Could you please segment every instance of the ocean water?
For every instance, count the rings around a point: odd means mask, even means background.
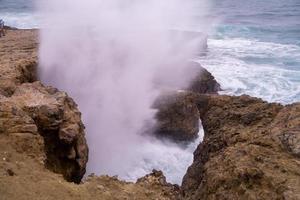
[[[266,1],[258,0],[212,0],[212,6],[209,18],[217,19],[214,24],[214,31],[208,36],[208,50],[195,59],[198,61],[213,74],[224,90],[220,93],[232,95],[248,94],[272,102],[279,102],[285,104],[300,101],[300,0],[270,0]],[[193,157],[192,153],[200,141],[201,137],[187,148],[183,148],[175,144],[159,142],[146,144],[140,157],[125,177],[120,177],[129,180],[134,180],[138,177],[150,172],[153,168],[163,170],[168,180],[174,183],[181,183],[181,180],[188,166],[191,164]],[[14,26],[20,28],[34,28],[39,27],[39,18],[35,8],[33,0],[0,0],[0,18],[4,19],[7,25]],[[203,136],[202,130],[199,135]]]
[[[266,1],[256,0],[250,0],[246,1],[238,0],[215,0],[213,3],[212,15],[220,20],[215,26],[215,32],[211,34],[208,40],[208,49],[206,53],[197,59],[203,66],[213,73],[216,78],[221,84],[224,91],[221,93],[232,95],[237,95],[248,94],[272,102],[279,102],[285,104],[300,101],[300,0],[270,0]]]
[[[39,26],[39,17],[37,12],[36,11],[35,1],[33,0],[0,0],[0,19],[3,19],[7,25],[14,27],[22,28],[26,29],[31,28],[38,28]]]

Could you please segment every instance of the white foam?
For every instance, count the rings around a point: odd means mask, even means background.
[[[139,150],[140,152],[139,157],[133,165],[131,169],[125,175],[120,177],[126,180],[134,181],[139,178],[151,172],[153,169],[162,170],[167,179],[168,182],[177,184],[181,184],[182,179],[186,172],[188,167],[192,164],[193,160],[193,153],[203,138],[204,133],[202,127],[199,132],[199,137],[192,143],[185,147],[179,145],[171,142],[158,140],[147,142],[141,145]]]
[[[40,23],[39,20],[39,16],[36,14],[32,12],[32,13],[21,12],[17,13],[11,13],[7,12],[5,13],[1,13],[1,17],[5,22],[6,25],[13,27],[24,29],[38,28]]]
[[[153,169],[160,170],[164,173],[168,182],[181,185],[182,179],[186,172],[188,167],[192,164],[193,160],[193,153],[202,140],[203,140],[204,134],[202,126],[200,128],[198,135],[199,137],[193,142],[188,145],[182,145],[166,140],[161,140],[159,139],[146,137],[141,141],[139,146],[135,146],[132,155],[134,157],[131,161],[130,165],[124,163],[124,166],[118,166],[118,170],[114,172],[110,170],[105,173],[111,176],[117,175],[119,179],[134,182],[138,179],[152,172]],[[101,168],[102,163],[99,163],[99,167],[93,165],[93,170],[88,169],[89,173],[92,172],[98,174],[103,174],[103,171],[97,170]]]
[[[258,97],[271,102],[291,103],[300,100],[300,71],[298,70],[286,69],[283,63],[284,60],[293,60],[299,62],[300,60],[300,47],[295,45],[282,44],[263,42],[253,40],[241,39],[243,38],[233,39],[228,38],[226,39],[209,39],[208,42],[209,50],[207,56],[200,57],[198,61],[214,75],[224,90],[222,93],[232,95],[237,95],[246,94]],[[258,60],[262,58],[270,59],[270,63],[266,62],[258,63],[254,60]],[[251,57],[254,61],[246,62],[245,60],[246,57]]]

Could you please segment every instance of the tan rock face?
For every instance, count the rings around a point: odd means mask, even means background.
[[[5,134],[15,134],[19,135],[22,133],[30,134],[35,136],[40,135],[44,138],[44,142],[40,148],[44,148],[46,156],[46,166],[55,172],[63,174],[67,180],[77,182],[79,183],[85,172],[85,169],[88,158],[88,149],[85,138],[84,127],[81,121],[81,115],[72,99],[68,97],[66,93],[58,91],[52,88],[43,86],[40,82],[35,82],[33,83],[25,83],[17,87],[16,88],[14,94],[8,98],[3,98],[0,102],[1,132]]]
[[[67,96],[67,94],[50,87],[44,87],[40,82],[36,82],[32,83],[26,83],[16,88],[15,92],[10,99],[17,105],[29,114],[31,118],[35,121],[40,133],[45,138],[45,148],[47,157],[46,164],[48,168],[56,172],[63,174],[67,180],[77,182],[79,183],[85,172],[85,168],[88,158],[88,149],[85,138],[84,127],[81,121],[81,113],[78,111],[77,106],[71,98]]]
[[[10,136],[17,135],[30,145],[30,137],[37,137],[40,141],[43,137],[44,143],[38,142],[41,146],[37,145],[32,147],[38,149],[45,149],[46,161],[46,166],[55,172],[63,174],[66,179],[70,181],[79,182],[85,173],[85,169],[88,158],[88,149],[85,138],[84,127],[81,121],[81,115],[74,101],[63,92],[61,92],[54,88],[44,86],[38,82],[34,82],[37,78],[37,73],[36,69],[37,61],[37,31],[31,30],[9,30],[5,37],[0,38],[0,103],[1,112],[0,115],[0,132]]]
[[[298,137],[300,133],[299,125],[300,121],[300,113],[299,104],[290,105],[285,107],[281,105],[268,103],[256,98],[245,96],[238,97],[220,96],[208,96],[201,95],[198,99],[198,106],[205,133],[204,141],[198,147],[194,154],[194,160],[183,180],[182,186],[183,194],[185,199],[300,199],[300,161],[297,153],[299,149]]]

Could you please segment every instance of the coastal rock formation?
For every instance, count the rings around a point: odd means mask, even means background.
[[[199,126],[198,119],[201,118],[205,134],[203,141],[194,153],[194,162],[189,168],[183,180],[181,187],[167,183],[161,171],[154,171],[150,174],[138,179],[137,183],[132,183],[121,181],[116,177],[102,176],[88,176],[86,180],[81,180],[87,159],[88,150],[84,137],[84,129],[77,106],[67,94],[51,87],[47,87],[36,81],[36,31],[8,30],[7,35],[0,40],[0,68],[0,199],[48,199],[52,200],[63,199],[101,199],[105,200],[116,199],[150,199],[171,200],[184,199],[188,200],[215,199],[300,199],[300,103],[283,106],[275,103],[268,103],[259,99],[246,96],[235,97],[218,95],[213,95],[216,84],[208,81],[189,91],[170,94],[161,97],[154,106],[160,109],[158,114],[161,130],[167,130],[163,134],[176,140],[190,141],[194,138]],[[81,184],[75,184],[66,180],[77,182]]]
[[[211,73],[209,72],[198,63],[194,62],[189,62],[189,67],[191,67],[197,69],[198,73],[198,74],[191,82],[186,90],[201,94],[217,94],[217,92],[221,90],[221,86],[220,85],[215,79]]]
[[[28,114],[35,122],[40,134],[45,138],[45,152],[47,157],[46,164],[47,167],[55,172],[63,174],[67,180],[77,182],[79,183],[85,172],[86,164],[88,160],[88,149],[85,138],[84,127],[81,121],[81,113],[79,112],[75,103],[66,93],[58,91],[57,89],[49,87],[45,87],[39,82],[32,83],[26,83],[16,88],[15,92],[9,99],[21,108],[28,113]]]
[[[156,117],[157,122],[154,133],[157,136],[162,137],[166,137],[173,140],[178,141],[190,142],[197,138],[199,130],[199,113],[195,101],[197,94],[216,94],[220,89],[220,85],[215,79],[210,72],[209,72],[199,64],[195,62],[188,62],[187,67],[195,69],[193,71],[198,71],[198,75],[194,79],[189,86],[185,91],[169,93],[170,94],[164,94],[157,99],[154,106],[158,111]]]
[[[66,179],[70,181],[79,182],[85,173],[85,169],[88,158],[88,148],[85,140],[84,127],[81,121],[81,115],[74,101],[63,92],[61,92],[54,88],[44,86],[38,82],[34,82],[37,78],[37,58],[36,54],[37,46],[37,32],[33,30],[17,30],[13,31],[8,31],[7,35],[1,39],[0,45],[1,51],[0,55],[1,65],[0,69],[1,73],[0,78],[0,126],[0,131],[6,135],[18,137],[18,141],[22,142],[25,150],[36,149],[45,149],[46,162],[46,166],[53,171],[63,174]],[[28,138],[30,138],[40,141],[35,143]],[[41,143],[41,135],[44,140]]]
[[[300,122],[300,103],[284,106],[278,104],[265,102],[260,99],[244,96],[236,97],[212,95],[208,96],[204,95],[199,95],[197,102],[205,134],[204,140],[198,147],[194,154],[194,162],[189,168],[183,180],[182,187],[184,199],[194,200],[203,199],[300,199],[300,171],[299,148]]]
[[[194,94],[186,92],[178,92],[180,93],[175,93],[163,95],[156,101],[154,107],[158,109],[156,116],[157,122],[156,128],[154,132],[158,137],[165,137],[177,141],[182,142],[191,141],[197,138],[199,130],[199,120],[200,116],[195,102]]]
[[[34,145],[34,148],[44,149],[46,157],[46,166],[53,171],[59,173],[63,174],[66,179],[70,181],[79,182],[85,173],[85,169],[88,158],[88,148],[85,140],[84,127],[81,121],[81,115],[72,99],[68,97],[65,93],[50,87],[45,87],[38,81],[33,83],[25,83],[17,87],[13,95],[8,98],[5,97],[0,99],[1,132],[7,135],[16,135],[36,137],[40,139],[37,135],[41,135],[44,139],[44,143],[38,142],[42,146]],[[33,142],[26,139],[23,141],[28,141],[27,147]],[[27,150],[32,148],[26,148]]]

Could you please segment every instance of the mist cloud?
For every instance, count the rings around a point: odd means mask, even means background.
[[[158,142],[141,135],[143,127],[152,123],[155,111],[151,109],[152,103],[162,91],[183,88],[196,73],[193,69],[186,68],[184,63],[192,57],[199,46],[199,38],[191,38],[187,39],[186,34],[177,30],[189,30],[205,32],[209,26],[203,17],[207,11],[207,1],[190,0],[70,0],[52,0],[39,5],[43,18],[42,28],[40,37],[41,41],[39,54],[40,62],[40,76],[43,81],[69,93],[79,105],[86,128],[88,142],[90,149],[90,160],[88,164],[88,171],[103,174],[126,176],[135,163],[143,159],[143,145]]]

